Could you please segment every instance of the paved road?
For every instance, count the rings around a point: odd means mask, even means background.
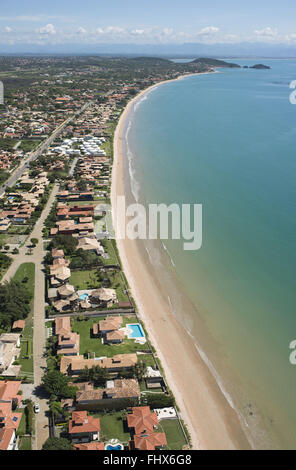
[[[13,172],[11,176],[0,188],[0,197],[4,194],[6,188],[12,186],[21,176],[27,169],[29,163],[37,159],[43,152],[47,150],[62,131],[68,124],[74,120],[90,106],[94,102],[88,102],[77,112],[62,123],[45,141],[41,143],[35,151],[31,153],[27,159]]]
[[[34,321],[33,348],[34,374],[33,401],[39,402],[40,408],[40,413],[36,415],[35,439],[33,441],[33,448],[37,450],[41,449],[43,444],[49,436],[48,419],[47,415],[48,405],[47,400],[40,392],[39,388],[44,371],[46,367],[46,359],[43,357],[46,345],[45,322],[45,276],[43,271],[44,267],[42,263],[45,253],[43,248],[42,231],[44,222],[48,215],[55,200],[59,185],[55,185],[41,216],[33,230],[30,238],[36,238],[40,241],[33,250],[33,255],[27,255],[27,244],[21,248],[19,254],[14,256],[13,262],[3,278],[2,282],[13,277],[21,263],[29,262],[35,264],[35,282],[34,305],[34,311],[33,315]]]

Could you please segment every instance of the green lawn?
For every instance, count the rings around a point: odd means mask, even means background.
[[[13,280],[21,282],[26,278],[29,278],[25,285],[30,292],[32,296],[31,306],[31,310],[29,315],[26,319],[25,327],[22,333],[21,347],[21,351],[18,360],[22,367],[21,371],[22,375],[27,375],[28,378],[32,378],[33,372],[33,304],[34,296],[35,274],[35,263],[23,263],[18,269]],[[30,356],[27,359],[26,356]]]
[[[107,259],[102,258],[105,265],[119,265],[118,259],[114,249],[112,240],[105,239],[102,244],[103,244],[105,251],[109,256],[109,258]]]
[[[134,340],[124,339],[124,342],[122,344],[114,345],[108,345],[102,344],[101,338],[92,338],[91,335],[92,328],[94,323],[98,323],[102,318],[99,318],[91,320],[85,321],[81,321],[75,320],[73,330],[74,331],[80,334],[80,354],[85,354],[89,352],[94,352],[97,357],[105,356],[107,357],[111,357],[117,354],[134,353],[143,350],[147,349],[147,345],[141,345],[134,342]],[[136,321],[135,316],[127,316],[130,318],[124,317],[123,320],[123,326],[128,323],[132,323]],[[142,359],[145,360],[145,357]]]
[[[26,420],[25,409],[23,408],[15,410],[19,413],[22,413],[22,416],[21,421],[17,430],[17,434],[18,436],[22,436],[26,434]]]
[[[22,451],[28,451],[32,450],[31,439],[31,437],[23,437],[21,438],[20,439],[19,446],[19,450]]]
[[[96,289],[100,288],[102,284],[98,279],[97,270],[95,269],[88,270],[72,271],[71,276],[69,281],[77,290],[81,290]],[[126,293],[124,293],[125,289],[125,285],[122,277],[120,272],[113,270],[112,271],[108,270],[108,276],[111,282],[111,286],[110,287],[116,290],[117,296],[119,302],[124,302],[128,301],[128,297]],[[116,303],[113,307],[114,308],[118,307]]]
[[[99,288],[100,284],[97,279],[96,271],[94,268],[93,270],[81,271],[72,271],[71,274],[70,281],[69,281],[71,285],[75,286],[75,288],[79,290],[90,289],[94,289]]]
[[[161,432],[165,432],[167,439],[167,449],[172,450],[182,450],[182,446],[188,445],[183,434],[179,421],[176,419],[166,419],[160,421],[158,430]]]
[[[8,230],[8,234],[13,235],[25,234],[28,228],[28,226],[26,225],[11,225]]]
[[[122,444],[127,444],[130,438],[130,434],[124,430],[124,422],[122,418],[122,412],[112,412],[114,413],[102,414],[98,413],[93,416],[100,418],[101,425],[100,440],[106,442],[111,439],[118,439]]]

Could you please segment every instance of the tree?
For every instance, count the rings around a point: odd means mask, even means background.
[[[26,318],[30,311],[30,303],[32,296],[29,291],[24,284],[12,280],[0,285],[0,327],[6,329],[10,328],[14,321],[19,320]]]
[[[141,381],[143,378],[145,374],[146,370],[146,366],[143,361],[139,361],[133,368],[133,373],[134,377],[138,379],[138,381]]]
[[[49,408],[52,414],[56,417],[57,417],[63,413],[63,410],[60,403],[56,401],[52,401],[49,406]]]
[[[31,238],[31,240],[30,240],[33,247],[35,247],[38,243],[38,239],[36,238]]]
[[[82,381],[88,381],[93,382],[95,386],[99,386],[100,385],[105,384],[106,380],[108,380],[109,376],[108,370],[106,368],[102,368],[99,366],[94,366],[90,369],[86,368],[82,371],[82,373],[80,377]]]
[[[175,403],[174,398],[172,395],[158,394],[145,394],[145,399],[146,405],[153,409],[160,408],[172,407]]]
[[[50,245],[50,249],[54,248],[63,249],[64,253],[69,256],[71,256],[74,252],[75,251],[78,244],[78,240],[71,235],[57,234],[53,239]]]
[[[42,384],[45,389],[49,394],[50,396],[54,396],[59,399],[66,398],[75,398],[77,389],[77,387],[69,386],[69,378],[57,370],[51,370],[45,374],[42,380]]]
[[[49,438],[44,444],[42,448],[44,450],[49,451],[54,450],[52,451],[61,450],[65,450],[65,451],[69,450],[73,450],[73,444],[67,439],[54,437],[56,438]]]

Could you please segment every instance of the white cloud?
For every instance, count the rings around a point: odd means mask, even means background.
[[[141,35],[145,34],[145,30],[143,29],[134,29],[136,30],[133,30],[132,29],[131,34],[136,35]]]
[[[278,32],[277,29],[272,29],[271,27],[267,27],[261,30],[256,30],[255,29],[254,34],[259,37],[274,38],[278,36]]]
[[[37,32],[40,34],[45,34],[52,35],[56,34],[56,30],[53,24],[47,24],[47,25],[38,29]]]
[[[211,35],[215,34],[219,32],[219,28],[213,26],[209,26],[204,28],[196,34],[203,36]]]
[[[78,34],[82,34],[82,35],[87,33],[87,30],[85,28],[81,27],[79,27],[77,31]]]
[[[13,32],[12,31],[12,28],[8,26],[7,25],[4,29],[4,32],[9,33]]]
[[[119,27],[109,26],[105,31],[105,33],[110,34],[121,34],[125,33],[125,30],[123,28]]]

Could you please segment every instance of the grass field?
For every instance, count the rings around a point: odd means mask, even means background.
[[[100,440],[106,442],[111,439],[118,439],[122,443],[127,445],[131,435],[127,432],[125,432],[124,425],[124,421],[122,417],[122,412],[112,412],[114,413],[102,414],[95,414],[94,416],[100,418],[101,425]]]
[[[22,451],[28,451],[32,450],[31,439],[31,437],[23,437],[21,438],[20,439],[19,446],[19,450]]]
[[[75,286],[75,288],[79,290],[90,289],[94,289],[99,288],[100,284],[97,278],[96,272],[97,272],[94,268],[93,270],[81,271],[72,271],[71,274],[70,281],[69,281],[71,285]]]
[[[133,341],[135,340],[124,339],[123,344],[113,345],[108,345],[102,344],[101,338],[91,338],[92,328],[94,323],[98,323],[102,318],[93,320],[81,321],[75,320],[73,330],[74,331],[80,334],[80,354],[85,354],[89,352],[94,352],[97,357],[105,356],[107,357],[111,357],[117,354],[135,353],[135,352],[147,349],[147,344],[143,345],[138,344]],[[123,317],[123,327],[128,323],[132,323],[136,321],[134,316]],[[143,361],[147,361],[144,355]],[[147,360],[151,361],[150,356]]]
[[[19,409],[15,410],[19,413],[22,413],[22,416],[21,421],[18,428],[17,433],[18,436],[22,436],[26,434],[26,420],[25,409],[23,408],[21,409]]]
[[[161,432],[165,432],[167,439],[167,449],[172,450],[182,450],[183,446],[188,445],[183,434],[179,421],[176,419],[167,419],[160,421],[158,430]]]
[[[69,282],[78,290],[98,289],[103,284],[99,281],[97,271],[95,268],[90,270],[80,271],[72,271],[71,276]],[[127,294],[123,291],[125,291],[125,285],[122,277],[120,272],[111,270],[112,272],[108,271],[108,276],[111,282],[111,286],[110,287],[116,290],[117,296],[119,302],[125,302],[129,300]]]

